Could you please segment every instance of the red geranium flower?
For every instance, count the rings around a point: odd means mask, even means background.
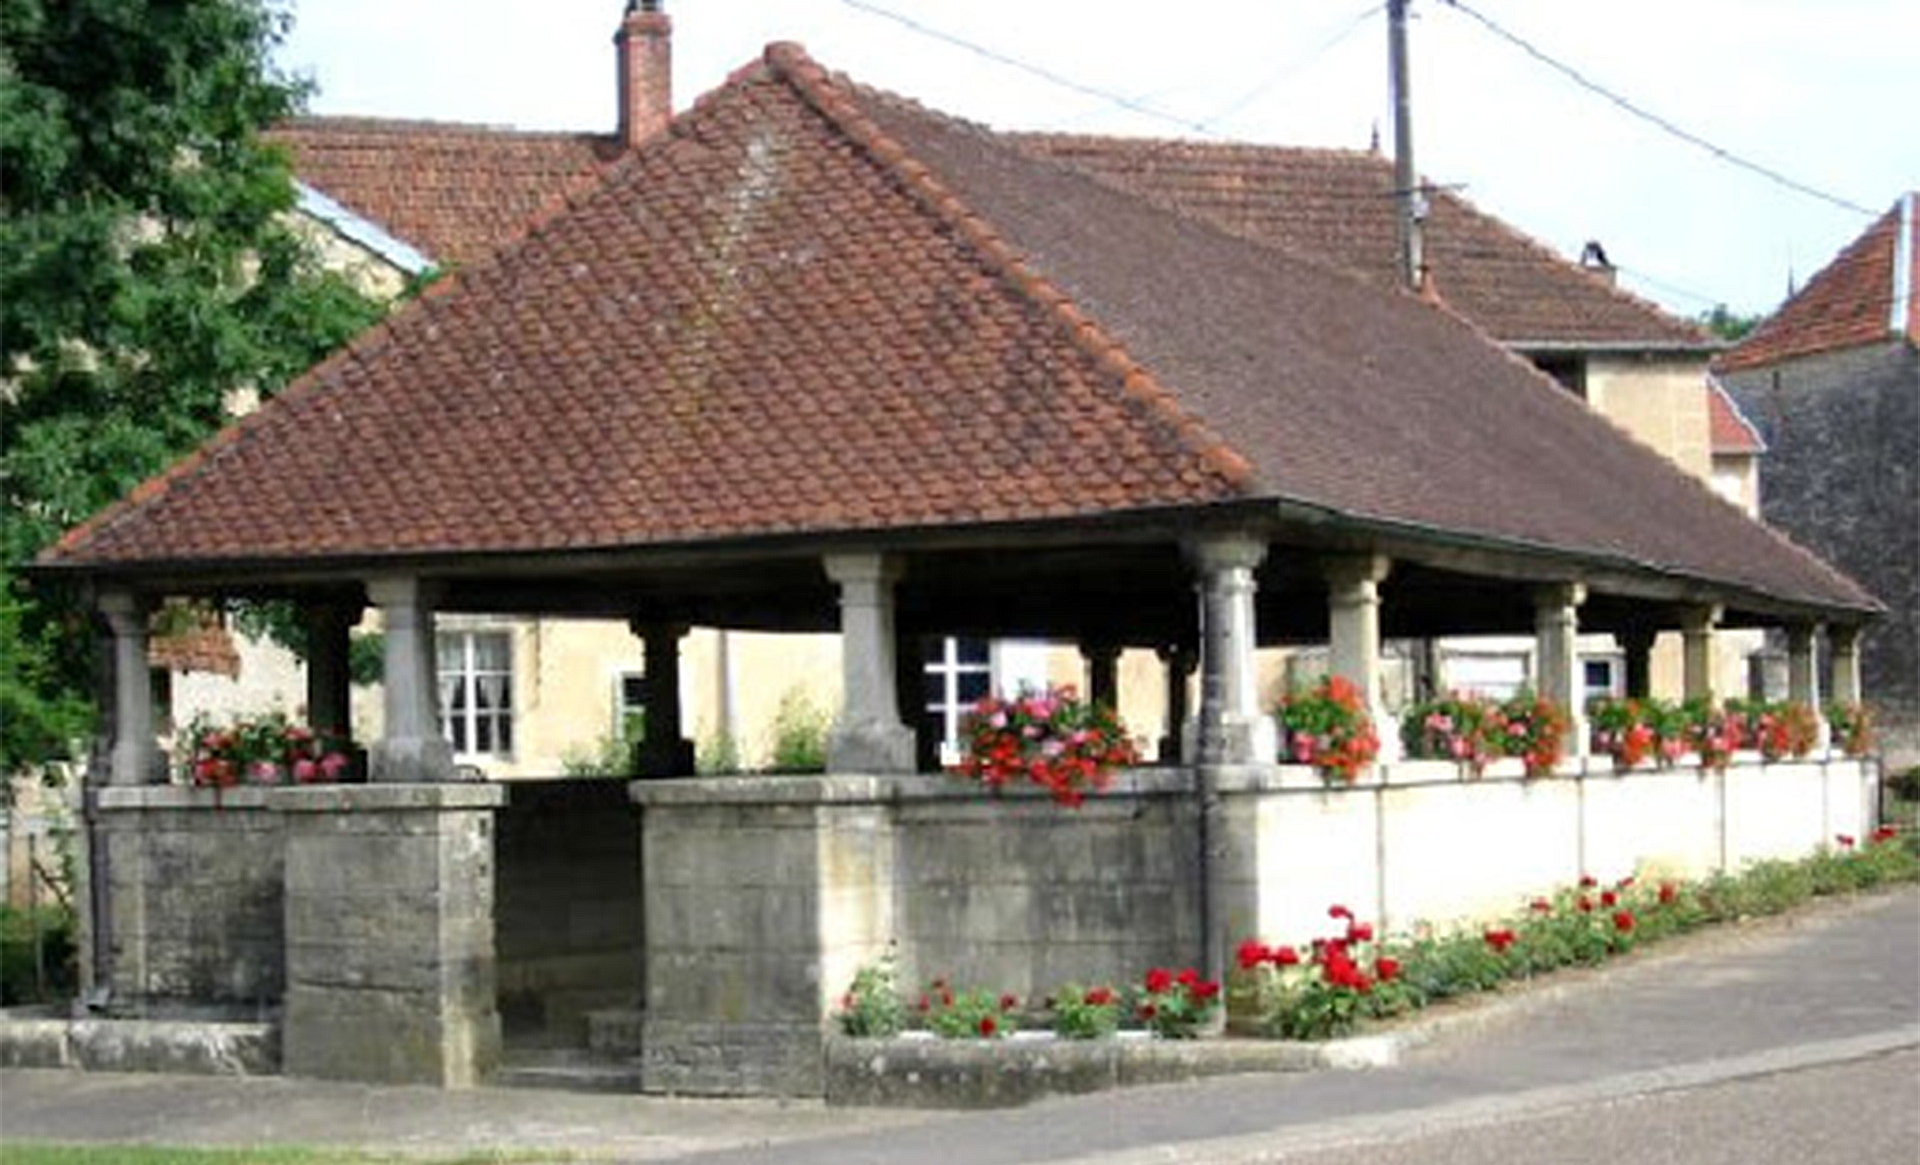
[[[1678,897],[1677,887],[1671,882],[1661,883],[1658,894],[1658,899],[1661,904],[1666,905],[1672,904]]]
[[[1346,906],[1337,904],[1329,907],[1328,914],[1330,918],[1351,920],[1353,917],[1352,912]]]
[[[992,1037],[997,1030],[997,1022],[991,1014],[981,1018],[978,1025],[979,1032],[982,1037]]]
[[[1600,897],[1601,906],[1610,908],[1618,904],[1618,895],[1613,891],[1609,890],[1603,892]]]
[[[1363,942],[1370,941],[1374,936],[1373,926],[1367,923],[1354,923],[1349,926],[1347,938],[1348,942]]]
[[[1390,957],[1384,957],[1377,960],[1375,964],[1375,973],[1380,982],[1389,982],[1396,978],[1401,968],[1400,962]]]
[[[1242,970],[1250,970],[1272,959],[1272,952],[1266,945],[1254,939],[1246,939],[1239,947],[1237,953],[1237,962]]]
[[[1629,933],[1634,929],[1635,919],[1631,912],[1626,910],[1619,910],[1613,914],[1613,923],[1616,930],[1622,933]]]
[[[1583,913],[1590,913],[1593,909],[1593,904],[1590,898],[1585,895],[1580,895],[1576,902],[1576,906],[1579,911]]]
[[[999,999],[999,1007],[1002,1012],[1013,1010],[1017,1005],[1018,1001],[1016,996],[1011,993],[1003,993]]]
[[[1297,950],[1290,946],[1282,946],[1275,949],[1272,953],[1271,960],[1276,966],[1289,966],[1298,965],[1301,960]]]
[[[1153,968],[1147,972],[1144,983],[1145,989],[1149,994],[1162,994],[1170,989],[1174,981],[1172,972],[1164,968]]]
[[[1835,840],[1842,849],[1850,849],[1854,848],[1856,841],[1853,836],[1845,834],[1837,834]]]
[[[1582,875],[1579,880],[1579,886],[1584,889],[1589,889],[1594,888],[1598,885],[1596,879],[1589,875]]]
[[[1099,986],[1088,990],[1084,998],[1084,1002],[1092,1006],[1105,1006],[1111,1004],[1114,998],[1113,990],[1105,986]]]

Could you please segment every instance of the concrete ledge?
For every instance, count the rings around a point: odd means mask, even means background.
[[[508,791],[505,785],[486,782],[449,782],[443,783],[323,785],[280,787],[269,790],[268,806],[278,811],[292,813],[321,813],[480,809],[500,807],[506,803]]]
[[[875,1040],[834,1037],[825,1040],[825,1099],[831,1105],[941,1109],[974,1109],[1018,1106],[1047,1096],[1081,1094],[1123,1087],[1178,1082],[1225,1075],[1307,1071],[1321,1068],[1370,1066],[1379,1060],[1369,1055],[1342,1056],[1343,1041],[1322,1045],[1294,1042],[1232,1039],[1187,1041],[1121,1037],[1093,1040],[1018,1037],[993,1041],[960,1041],[918,1038]]]
[[[276,1026],[268,1023],[41,1019],[0,1017],[0,1066],[15,1068],[66,1068],[87,1071],[229,1076],[273,1075],[279,1072],[279,1034]]]
[[[98,805],[103,810],[180,810],[265,809],[276,789],[264,786],[240,786],[224,789],[186,785],[152,785],[148,786],[104,786],[98,789]]]
[[[1051,794],[1035,785],[1010,785],[989,793],[976,782],[944,774],[898,775],[827,774],[814,776],[741,776],[633,781],[628,787],[630,800],[642,806],[729,805],[897,804],[902,802],[1007,800],[1012,801],[1046,801]],[[1136,768],[1116,772],[1107,790],[1097,796],[1165,796],[1190,794],[1193,786],[1192,769]]]

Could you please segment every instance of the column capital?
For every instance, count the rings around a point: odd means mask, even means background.
[[[1717,628],[1724,616],[1724,609],[1718,605],[1705,605],[1686,608],[1681,614],[1680,623],[1683,634],[1697,635],[1709,632]]]
[[[636,616],[628,618],[628,628],[632,634],[646,641],[670,639],[676,641],[684,638],[691,632],[691,625],[683,622],[653,619],[643,616]]]
[[[124,590],[108,590],[100,593],[94,603],[116,636],[146,634],[154,604],[148,596]]]
[[[1372,592],[1391,572],[1392,560],[1385,555],[1354,555],[1328,559],[1323,565],[1322,573],[1334,597],[1370,598]]]
[[[829,554],[822,557],[823,568],[830,580],[844,587],[861,584],[883,584],[897,582],[904,575],[904,564],[897,556],[875,552]]]
[[[1537,609],[1547,610],[1554,609],[1577,608],[1583,606],[1587,598],[1587,591],[1584,584],[1576,582],[1543,584],[1534,588],[1532,593],[1533,601]]]
[[[1830,645],[1834,651],[1857,650],[1865,629],[1862,625],[1854,623],[1836,623],[1827,625],[1825,629]]]
[[[411,606],[432,605],[438,601],[444,589],[439,583],[413,575],[383,575],[369,578],[364,582],[369,602],[383,610],[398,606]]]
[[[1233,570],[1252,570],[1261,565],[1268,553],[1268,541],[1264,538],[1245,532],[1223,532],[1194,535],[1182,541],[1182,551],[1192,566],[1203,573],[1210,574]]]

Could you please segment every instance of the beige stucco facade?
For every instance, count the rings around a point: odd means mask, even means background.
[[[1704,355],[1597,354],[1589,358],[1585,377],[1586,397],[1590,407],[1697,478],[1708,481],[1713,473],[1706,380],[1707,362]]]

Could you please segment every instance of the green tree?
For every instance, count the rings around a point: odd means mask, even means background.
[[[18,570],[58,536],[194,446],[224,422],[234,392],[269,394],[378,317],[381,308],[320,264],[287,219],[295,200],[287,156],[259,139],[260,129],[297,111],[305,89],[275,72],[268,59],[290,19],[268,0],[0,0],[0,448],[0,713],[0,770],[52,759],[86,722],[87,619],[70,597],[28,584]]]
[[[1736,342],[1742,339],[1764,320],[1764,316],[1735,313],[1724,304],[1716,304],[1712,309],[1699,315],[1698,322],[1717,338],[1731,342]]]

